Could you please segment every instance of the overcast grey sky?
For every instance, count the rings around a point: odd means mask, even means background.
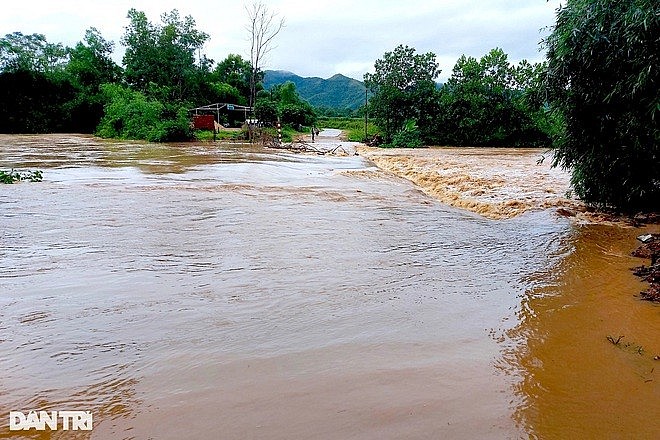
[[[440,80],[446,79],[460,54],[480,57],[495,47],[501,47],[513,62],[543,60],[538,44],[553,23],[559,0],[404,0],[263,0],[268,7],[286,19],[286,26],[276,40],[276,46],[267,59],[265,68],[291,71],[302,76],[315,76],[326,78],[339,73],[361,80],[364,73],[373,70],[374,61],[400,44],[412,46],[419,52],[435,52],[442,69]],[[252,0],[146,0],[140,1],[118,0],[39,0],[5,1],[0,18],[0,36],[16,31],[26,34],[43,33],[50,42],[72,46],[83,38],[86,29],[93,26],[107,39],[115,42],[115,59],[120,63],[123,50],[119,42],[127,22],[127,11],[132,7],[145,12],[151,22],[158,22],[160,14],[177,8],[182,16],[191,15],[197,23],[197,28],[211,35],[205,49],[208,57],[220,62],[230,53],[237,53],[248,59],[249,47],[247,37],[245,4],[251,4]]]

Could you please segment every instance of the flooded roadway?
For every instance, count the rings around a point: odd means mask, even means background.
[[[660,406],[656,355],[660,354],[658,307],[633,297],[643,287],[628,270],[643,261],[628,256],[643,229],[574,224],[547,210],[534,210],[510,219],[496,221],[434,201],[406,180],[378,171],[361,157],[331,157],[283,154],[254,147],[213,144],[160,145],[106,141],[79,135],[0,136],[0,168],[43,169],[44,182],[0,186],[0,438],[10,436],[7,426],[9,410],[91,410],[95,429],[80,438],[364,439],[653,438],[660,432],[658,418],[649,415]],[[623,335],[628,345],[613,346],[606,338]],[[41,438],[71,438],[60,430]],[[520,152],[526,162],[540,151]]]

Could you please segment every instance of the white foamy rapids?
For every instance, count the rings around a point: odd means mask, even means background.
[[[435,148],[386,150],[360,146],[359,153],[384,170],[409,180],[430,196],[452,206],[469,210],[489,218],[510,218],[531,210],[538,210],[554,207],[581,209],[581,204],[570,196],[570,176],[566,171],[551,167],[552,157],[546,150],[538,149]]]

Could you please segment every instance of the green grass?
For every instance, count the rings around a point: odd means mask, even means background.
[[[365,134],[364,118],[334,117],[323,117],[318,119],[316,125],[321,128],[330,128],[343,130],[347,135],[348,141],[359,142],[364,142]],[[380,133],[380,129],[376,125],[369,121],[368,128],[368,137],[371,138],[376,134]]]
[[[219,141],[231,141],[244,140],[247,138],[247,134],[242,131],[235,131],[220,131],[215,135],[215,139]],[[199,141],[214,141],[214,136],[213,131],[209,130],[195,130],[194,135],[195,139]]]
[[[247,139],[247,133],[242,131],[221,131],[216,134],[216,141],[238,141]],[[289,126],[282,126],[282,142],[292,142],[297,137],[303,135],[310,135],[311,131],[309,128],[301,132],[298,131]],[[214,138],[213,135],[213,131],[207,130],[195,130],[194,134],[197,141],[212,142]],[[264,129],[266,133],[275,138],[278,136],[277,129],[272,127],[269,127]]]
[[[311,135],[311,130],[305,128],[303,132],[298,131],[291,127],[286,125],[282,127],[282,142],[291,142],[297,137],[303,135]],[[278,136],[277,129],[275,128],[265,128],[264,131],[275,138]]]

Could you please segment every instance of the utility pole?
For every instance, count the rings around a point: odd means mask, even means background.
[[[368,89],[365,85],[365,144],[368,140]]]

